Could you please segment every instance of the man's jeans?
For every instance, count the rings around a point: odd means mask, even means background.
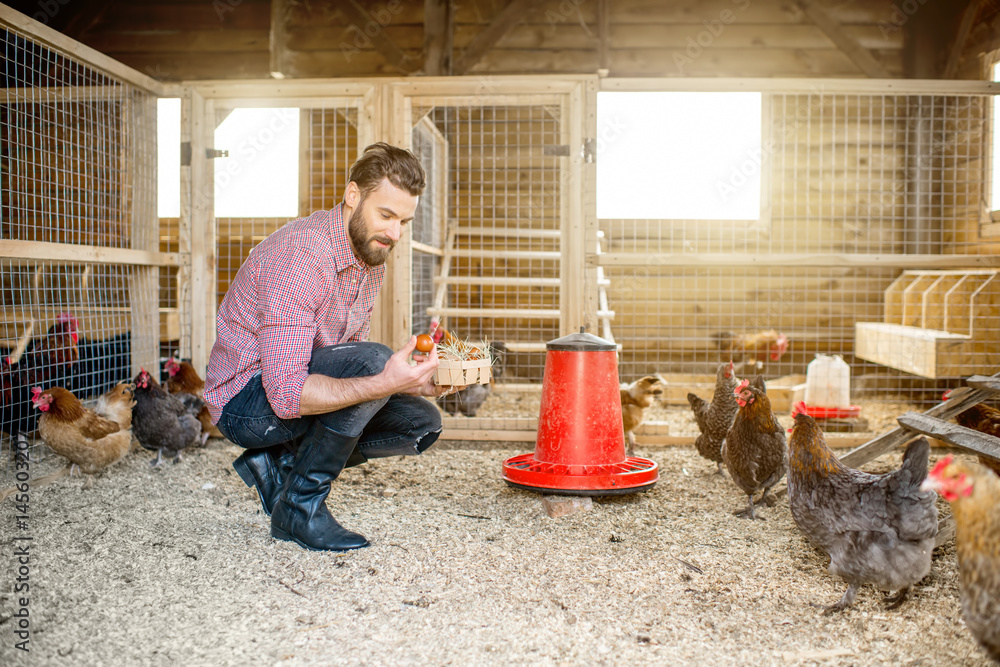
[[[350,437],[361,435],[357,447],[366,459],[422,453],[436,441],[441,432],[441,416],[436,406],[425,398],[400,394],[347,407],[333,412],[290,419],[279,418],[271,409],[259,375],[253,378],[244,389],[226,404],[217,426],[229,440],[248,450],[284,445],[295,449],[315,420],[320,420],[325,428]],[[392,353],[391,349],[381,344],[364,342],[328,346],[314,351],[309,366],[309,373],[341,378],[370,376],[381,372]]]

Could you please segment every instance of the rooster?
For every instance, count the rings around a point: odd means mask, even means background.
[[[744,361],[747,368],[755,367],[759,370],[763,368],[763,361],[768,358],[772,361],[778,361],[787,352],[790,341],[786,335],[773,329],[750,334],[736,334],[728,331],[716,333],[713,337],[719,350],[729,355],[727,360],[737,362]]]
[[[0,405],[0,429],[11,434],[34,431],[37,426],[39,412],[32,409],[32,398],[30,392],[32,386],[70,386],[79,355],[77,346],[78,336],[78,322],[70,313],[61,313],[42,338],[31,341],[23,355],[17,360],[8,355],[3,358],[3,366],[0,370],[0,392],[4,401]]]
[[[33,387],[31,401],[42,414],[39,423],[39,434],[49,448],[70,461],[70,473],[75,466],[84,474],[92,475],[121,460],[130,450],[132,433],[127,423],[117,423],[83,407],[75,395],[61,387],[54,387],[44,391],[39,387]],[[116,412],[120,414],[130,412],[133,403],[131,391],[127,390],[108,398],[108,402],[117,404]],[[92,478],[88,478],[86,487],[92,486]]]
[[[722,446],[722,458],[733,480],[748,496],[748,508],[734,513],[738,516],[751,519],[764,518],[755,516],[754,505],[763,502],[773,503],[773,498],[768,498],[768,492],[785,475],[787,462],[785,433],[772,412],[762,379],[758,376],[752,386],[746,378],[733,390],[739,407],[735,418]],[[755,504],[753,497],[758,490],[763,490],[760,498]]]
[[[956,546],[961,587],[960,598],[964,620],[971,633],[994,661],[1000,662],[1000,480],[983,467],[971,462],[956,461],[949,455],[940,460],[928,476],[922,488],[937,491],[950,503],[956,525]]]
[[[149,463],[155,468],[161,465],[164,450],[174,454],[174,463],[181,461],[181,451],[186,447],[205,440],[201,438],[201,427],[196,417],[203,404],[201,400],[189,408],[180,399],[167,393],[145,369],[141,369],[134,382],[136,403],[133,413],[133,431],[142,448],[156,451],[158,456]]]
[[[898,607],[907,597],[910,587],[929,573],[938,523],[934,494],[920,489],[927,474],[929,443],[925,437],[915,440],[906,449],[901,467],[889,474],[877,475],[852,469],[842,464],[826,444],[822,432],[813,418],[803,412],[804,404],[799,402],[794,411],[794,424],[789,441],[788,495],[792,516],[800,531],[830,557],[829,571],[845,580],[849,586],[839,602],[824,608],[825,616],[853,605],[859,585],[872,584],[884,591],[899,591],[896,595],[885,599],[891,609]]]
[[[717,473],[722,474],[722,457],[721,450],[727,434],[732,425],[739,407],[734,393],[737,383],[732,361],[720,365],[717,371],[716,383],[711,404],[693,393],[687,393],[687,399],[690,405],[701,433],[696,440],[697,451],[703,457],[717,463]]]
[[[186,361],[179,361],[171,356],[166,363],[166,370],[169,376],[164,386],[170,394],[186,394],[194,396],[203,401],[203,394],[205,383],[191,364]],[[203,404],[197,415],[203,431],[210,437],[220,438],[224,437],[217,427],[213,425],[207,405]]]

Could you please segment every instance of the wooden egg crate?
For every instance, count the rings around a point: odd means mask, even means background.
[[[856,322],[855,327],[855,356],[870,361],[928,378],[963,377],[994,368],[1000,361],[1000,270],[924,270],[904,271],[885,291],[884,322]]]
[[[476,359],[464,361],[454,360],[439,360],[439,364],[435,372],[434,380],[436,385],[457,386],[463,386],[475,384],[489,384],[492,378],[491,359]]]

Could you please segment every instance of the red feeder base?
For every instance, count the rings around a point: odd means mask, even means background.
[[[503,463],[503,479],[509,486],[525,490],[563,495],[594,496],[604,496],[635,493],[650,489],[658,480],[658,466],[654,461],[639,457],[626,457],[621,463],[594,465],[570,465],[541,462],[535,459],[533,453],[514,456]]]

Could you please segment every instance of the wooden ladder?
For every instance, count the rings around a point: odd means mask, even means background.
[[[968,386],[953,390],[947,400],[922,413],[908,412],[897,418],[900,427],[868,442],[840,457],[841,462],[854,469],[911,440],[919,434],[927,435],[968,451],[1000,459],[1000,438],[989,435],[946,421],[978,403],[1000,394],[1000,373],[993,376],[973,376],[965,380]],[[955,536],[954,518],[950,515],[940,521],[935,545],[940,546]]]
[[[522,260],[538,260],[559,263],[561,259],[561,250],[540,250],[473,249],[459,248],[457,242],[458,237],[530,238],[559,241],[563,235],[561,230],[490,227],[468,227],[449,225],[440,266],[440,275],[434,278],[435,290],[433,303],[427,313],[440,318],[459,317],[531,318],[559,322],[561,314],[560,304],[556,303],[554,308],[507,308],[447,307],[445,303],[450,286],[484,286],[561,287],[560,277],[547,278],[528,276],[457,276],[452,274],[452,259],[459,257]],[[602,324],[602,332],[606,337],[611,335],[609,322],[615,314],[607,308],[606,288],[610,283],[603,277],[603,270],[598,267],[599,306],[598,319]],[[510,352],[544,352],[548,341],[530,340],[503,341]],[[603,233],[599,232],[597,254]]]

